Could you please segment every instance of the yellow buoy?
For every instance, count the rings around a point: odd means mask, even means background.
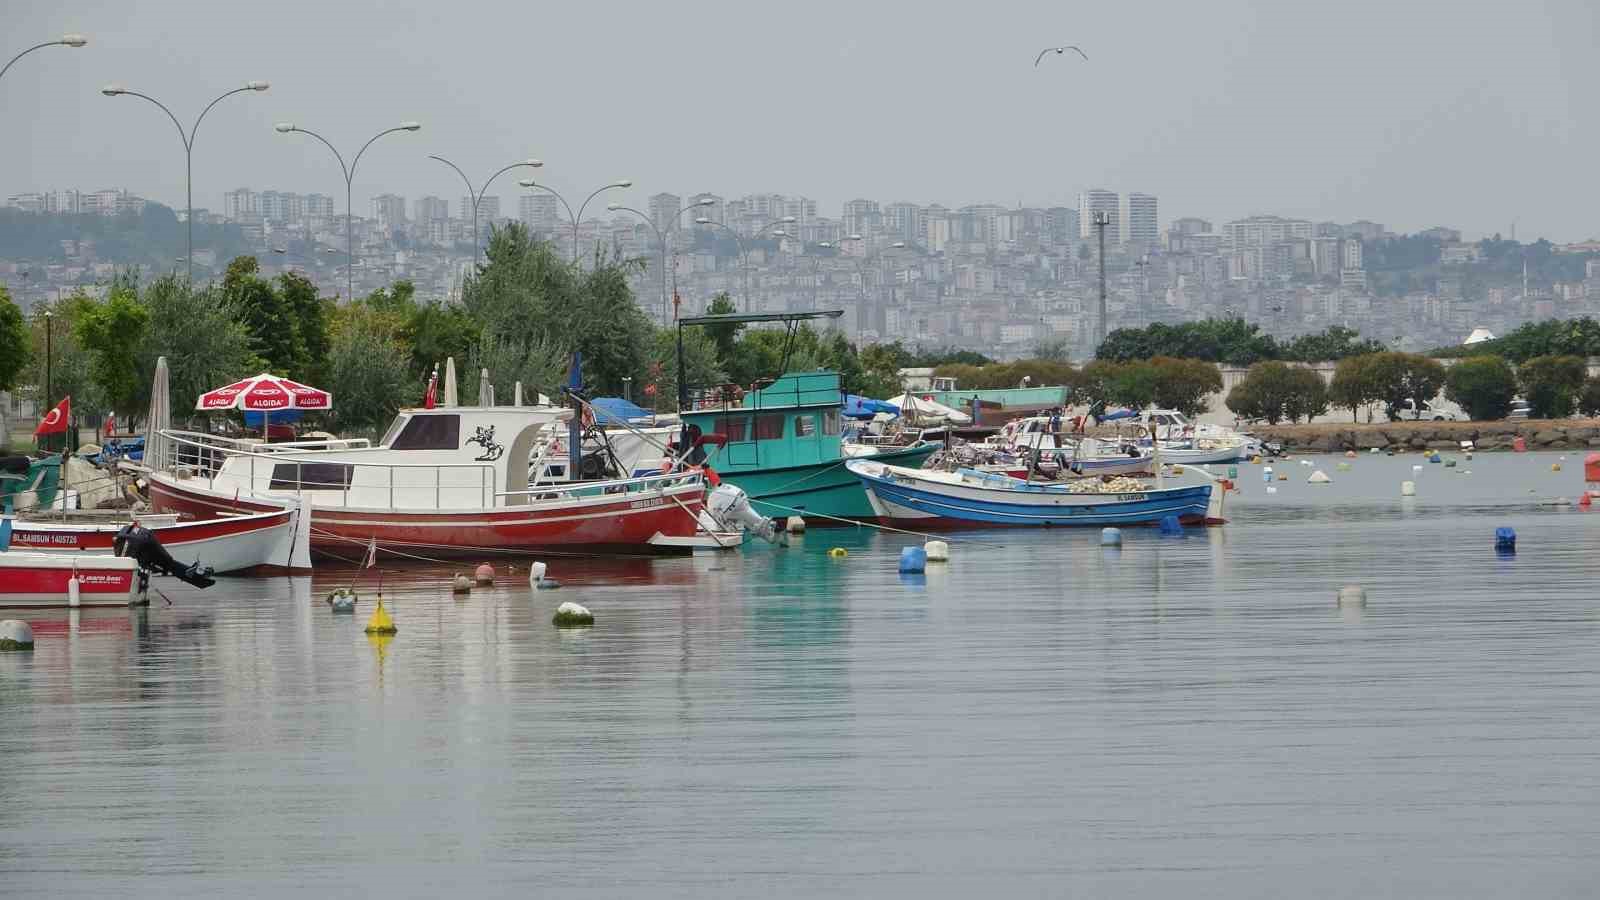
[[[1561,467],[1560,463],[1552,463],[1550,467],[1552,472],[1557,472],[1561,471]]]
[[[842,558],[848,556],[848,552],[844,548],[838,547],[833,547],[828,552],[829,557]]]
[[[397,633],[397,627],[385,609],[380,598],[365,628],[365,633],[371,635],[392,635]]]

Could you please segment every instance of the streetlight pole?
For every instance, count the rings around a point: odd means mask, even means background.
[[[567,211],[571,222],[574,242],[573,251],[573,262],[578,262],[579,226],[583,212],[587,205],[596,196],[606,190],[628,188],[633,184],[631,180],[625,179],[612,182],[597,189],[588,196],[575,214],[563,196],[550,187],[538,183],[533,179],[522,179],[517,183],[525,188],[542,190],[556,197]]]
[[[429,159],[434,159],[451,167],[461,176],[467,188],[472,211],[474,250],[474,264],[478,260],[480,233],[478,227],[478,210],[482,199],[493,180],[506,172],[519,167],[540,168],[543,164],[541,160],[531,158],[508,165],[498,170],[486,179],[481,189],[474,193],[472,182],[456,164],[441,156],[429,155]]]
[[[1093,212],[1092,223],[1098,234],[1099,258],[1099,298],[1098,302],[1099,322],[1099,342],[1096,348],[1107,340],[1107,298],[1105,260],[1105,232],[1110,223],[1109,213],[1104,211]]]
[[[716,200],[710,197],[702,197],[702,198],[680,209],[674,217],[674,221],[666,231],[666,235],[670,236],[683,225],[682,217],[684,213],[697,209],[713,206],[716,204]],[[672,296],[677,299],[676,265],[677,255],[676,245],[674,242],[672,273]],[[675,303],[673,319],[677,318]]]
[[[666,290],[666,266],[667,248],[664,234],[646,214],[634,208],[613,203],[607,205],[607,209],[614,212],[621,211],[630,213],[644,221],[652,230],[657,237],[661,262],[660,271],[660,279],[662,299],[662,322],[665,327],[670,321],[668,310],[668,300]]]
[[[386,135],[402,131],[413,132],[420,130],[421,124],[414,121],[408,121],[378,133],[368,140],[357,153],[350,165],[346,166],[342,157],[332,143],[316,132],[299,127],[292,123],[279,123],[274,127],[277,132],[286,134],[296,132],[306,134],[320,141],[332,151],[341,166],[347,186],[347,302],[354,301],[353,288],[353,227],[352,190],[353,178],[361,157],[372,143]]]
[[[735,240],[739,250],[743,275],[744,313],[750,313],[750,304],[748,278],[748,260],[743,238],[735,230],[724,224],[702,216],[695,219],[695,224],[702,225],[710,225],[723,230],[730,234]]]
[[[81,48],[88,43],[87,38],[81,34],[69,33],[56,40],[44,42],[25,49],[17,54],[8,61],[4,67],[0,67],[0,78],[23,56],[40,49],[53,46],[64,46],[74,48]]]
[[[269,82],[262,80],[252,80],[241,87],[226,92],[212,100],[201,112],[188,132],[168,107],[149,95],[140,92],[128,90],[117,84],[107,85],[100,90],[107,97],[130,96],[141,98],[153,103],[168,115],[177,129],[185,148],[186,158],[186,213],[187,235],[187,265],[189,281],[193,282],[193,225],[192,184],[192,151],[196,133],[201,122],[213,107],[226,97],[245,92],[264,92],[270,87]]]

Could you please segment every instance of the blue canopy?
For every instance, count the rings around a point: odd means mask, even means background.
[[[893,404],[848,393],[844,398],[843,415],[851,418],[870,419],[879,413],[886,413],[892,415],[900,414],[900,408]]]
[[[597,424],[607,424],[652,418],[655,414],[623,398],[610,397],[594,398],[591,403],[595,410]]]
[[[271,424],[286,424],[300,421],[304,411],[297,409],[270,411],[270,417],[266,420]],[[260,428],[263,424],[263,418],[266,413],[259,411],[245,410],[244,415],[244,424],[248,427]]]
[[[1100,417],[1100,421],[1112,421],[1134,417],[1138,415],[1136,411],[1129,409],[1122,409],[1108,412]]]

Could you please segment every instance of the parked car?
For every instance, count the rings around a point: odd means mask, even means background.
[[[1529,418],[1531,414],[1531,406],[1527,401],[1520,398],[1514,398],[1511,402],[1511,407],[1506,417],[1509,420],[1520,420]]]
[[[1470,421],[1469,417],[1460,406],[1450,401],[1441,399],[1430,402],[1424,402],[1419,409],[1415,399],[1409,398],[1395,409],[1400,420],[1465,421]]]

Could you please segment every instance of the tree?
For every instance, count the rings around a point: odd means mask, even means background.
[[[1049,338],[1040,341],[1035,347],[1033,358],[1037,359],[1064,362],[1069,362],[1071,354],[1071,345],[1069,341],[1063,338]]]
[[[66,396],[72,396],[74,415],[92,420],[105,409],[99,389],[90,373],[90,357],[77,340],[75,325],[85,309],[96,303],[82,292],[52,303],[36,303],[31,311],[29,325],[30,362],[20,380],[29,386],[25,393],[37,404],[56,403]],[[48,361],[50,371],[47,378],[45,367]],[[46,399],[47,380],[50,394]]]
[[[678,409],[678,381],[677,328],[664,327],[655,330],[652,359],[641,379],[644,396],[640,400],[641,404],[662,411],[674,411]],[[704,328],[684,328],[683,333],[684,363],[687,374],[686,381],[691,388],[713,386],[724,382],[727,377],[719,366],[717,345]],[[653,397],[649,390],[652,385],[654,389]]]
[[[1461,360],[1448,369],[1446,381],[1446,398],[1462,406],[1473,420],[1485,421],[1505,418],[1510,409],[1511,402],[1517,391],[1517,379],[1511,367],[1501,356],[1481,355]]]
[[[1327,387],[1320,374],[1312,368],[1289,366],[1288,389],[1283,408],[1285,417],[1292,423],[1303,417],[1307,423],[1328,410]]]
[[[1233,365],[1248,365],[1260,360],[1279,358],[1281,350],[1270,335],[1261,334],[1258,325],[1246,323],[1242,318],[1226,318],[1176,324],[1155,323],[1143,329],[1120,328],[1112,332],[1096,351],[1096,358],[1126,361],[1162,356],[1196,359]]]
[[[30,341],[27,327],[21,310],[12,300],[5,286],[0,284],[0,390],[9,391],[16,387],[18,377],[23,373],[30,359]]]
[[[1435,398],[1445,385],[1445,369],[1437,360],[1414,354],[1388,351],[1369,355],[1366,362],[1375,398],[1384,403],[1388,417],[1392,420],[1398,419],[1408,400],[1414,400],[1418,406]]]
[[[1214,364],[1196,360],[1157,357],[1148,361],[1155,374],[1153,402],[1159,407],[1177,410],[1192,418],[1201,415],[1209,409],[1209,395],[1222,391],[1222,382],[1220,373]]]
[[[234,307],[251,335],[253,347],[271,369],[280,373],[299,371],[306,363],[306,350],[301,340],[297,313],[275,289],[271,283],[259,277],[258,261],[252,256],[239,256],[229,263],[221,287],[222,293]]]
[[[1600,377],[1591,377],[1586,379],[1582,390],[1579,396],[1579,409],[1583,414],[1591,416],[1600,416]]]
[[[733,357],[735,350],[735,344],[745,326],[736,324],[704,326],[704,330],[711,338],[716,348],[718,357],[722,365],[726,366]],[[706,315],[725,315],[737,312],[737,306],[727,292],[720,292],[712,298],[706,309]]]
[[[409,355],[390,321],[370,310],[353,304],[338,321],[331,335],[326,367],[327,387],[335,396],[336,404],[329,414],[332,425],[343,431],[374,430],[386,424],[401,406],[413,404],[420,398],[423,387],[408,375],[406,367]]]
[[[137,294],[130,287],[113,290],[104,303],[88,303],[81,307],[73,326],[73,335],[77,342],[89,355],[89,373],[106,404],[114,411],[121,411],[129,424],[135,423],[141,411],[139,401],[147,392],[138,368],[138,350],[149,328],[150,312],[139,300]]]
[[[157,356],[167,356],[169,367],[169,388],[175,413],[184,409],[201,393],[258,372],[264,362],[254,351],[251,335],[243,320],[237,302],[215,286],[196,289],[184,278],[170,274],[151,283],[139,296],[150,313],[148,329],[137,350],[140,391],[134,408],[146,408]]]
[[[1341,408],[1349,408],[1352,413],[1352,421],[1356,421],[1359,408],[1380,400],[1381,394],[1374,382],[1373,353],[1341,358],[1337,364],[1327,392],[1329,401]]]
[[[1577,403],[1587,376],[1585,360],[1581,357],[1569,355],[1554,356],[1548,355],[1531,358],[1520,366],[1518,372],[1524,395],[1531,408],[1531,416],[1538,418],[1562,418],[1570,416]]]
[[[898,341],[887,344],[871,344],[864,347],[857,354],[862,372],[861,380],[852,392],[875,398],[887,398],[899,395],[902,391],[899,370],[907,365],[910,355]],[[840,343],[847,347],[848,343],[841,334],[835,333]]]
[[[1247,419],[1263,419],[1272,426],[1287,417],[1291,422],[1303,416],[1309,420],[1327,409],[1326,389],[1320,376],[1313,370],[1276,361],[1264,361],[1251,366],[1245,377],[1228,394],[1225,405],[1236,414]]]
[[[281,298],[285,307],[293,317],[298,334],[302,356],[297,366],[289,370],[290,377],[307,384],[318,385],[323,377],[330,347],[329,328],[333,301],[320,298],[314,283],[296,272],[283,272],[277,279],[276,292]]]
[[[1335,325],[1317,333],[1300,335],[1283,347],[1283,359],[1306,362],[1330,361],[1383,351],[1383,346],[1380,342],[1369,339],[1362,339],[1359,333],[1353,329]]]

